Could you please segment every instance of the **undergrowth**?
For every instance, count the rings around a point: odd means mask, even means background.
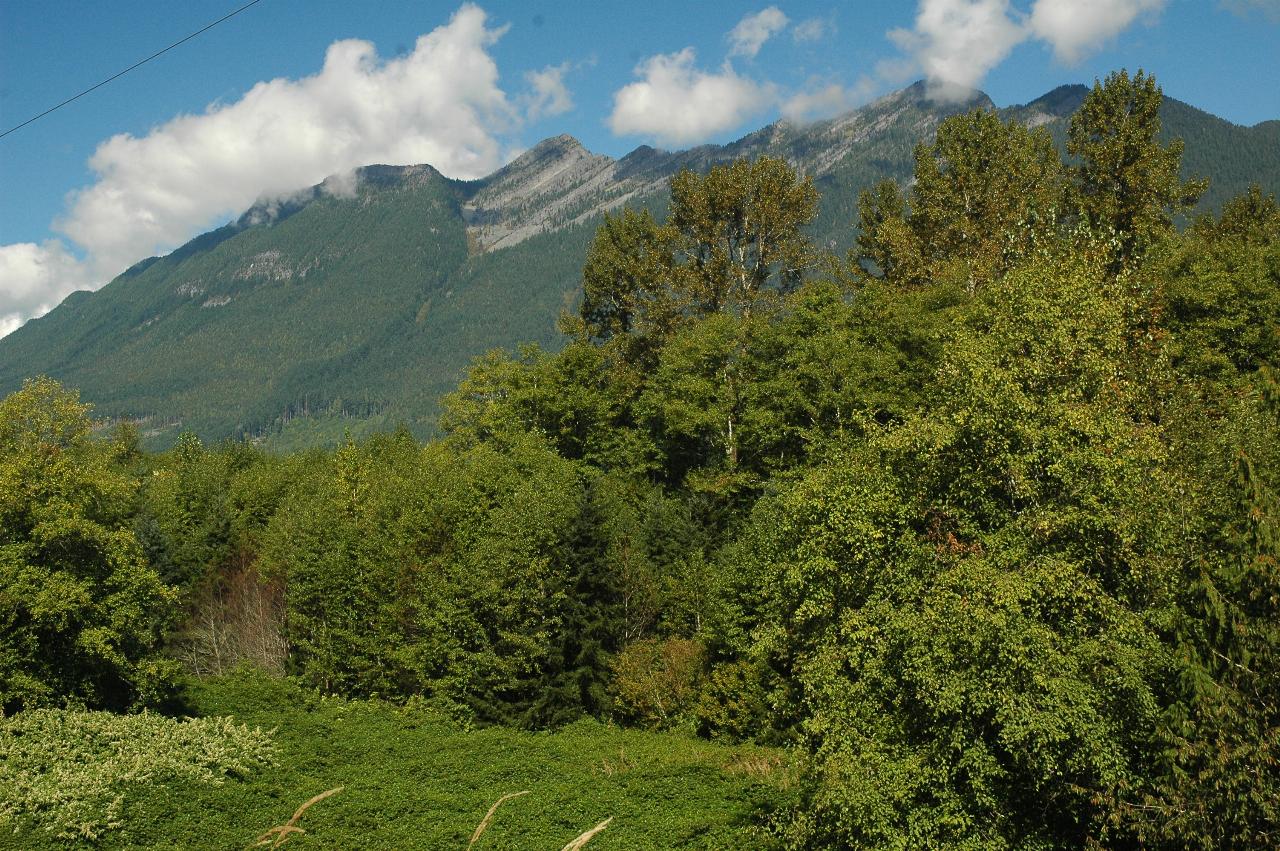
[[[247,849],[271,827],[288,824],[300,801],[341,785],[343,792],[308,810],[286,848],[465,849],[492,803],[507,792],[529,791],[495,812],[474,849],[559,849],[610,818],[608,829],[591,835],[589,849],[756,848],[768,845],[757,825],[792,799],[792,774],[781,751],[748,746],[725,746],[682,735],[625,730],[588,719],[553,732],[532,733],[503,728],[468,730],[429,710],[319,696],[287,681],[245,671],[190,686],[188,711],[207,718],[198,722],[225,731],[275,727],[271,745],[243,752],[239,763],[211,758],[185,773],[158,761],[149,772],[146,739],[129,746],[130,761],[103,760],[103,749],[43,740],[46,765],[78,763],[89,776],[111,778],[103,792],[82,799],[76,811],[82,821],[96,814],[102,828],[73,838],[80,847],[146,849]],[[0,834],[0,851],[66,848],[71,834],[45,832],[29,811]],[[116,723],[183,727],[177,722],[147,715],[110,718]],[[55,715],[23,713],[3,723],[31,723]],[[157,752],[176,752],[165,740],[156,740]],[[235,776],[232,782],[209,784],[210,776]],[[274,748],[274,764],[267,765],[268,748]]]
[[[153,790],[173,783],[194,786],[220,785],[229,777],[246,777],[275,760],[275,749],[269,734],[223,717],[177,720],[152,714],[118,715],[106,712],[40,709],[22,712],[11,718],[0,718],[0,829],[8,828],[29,843],[40,841],[26,833],[36,831],[58,841],[95,840],[123,825],[125,796],[139,788]]]

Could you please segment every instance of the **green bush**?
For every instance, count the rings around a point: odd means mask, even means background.
[[[151,714],[119,715],[103,712],[56,710],[30,710],[0,721],[0,831],[17,832],[35,828],[63,840],[96,840],[124,823],[126,797],[137,787],[161,788],[171,783],[221,784],[228,777],[242,777],[276,760],[276,750],[268,733],[220,717],[178,720]]]
[[[737,660],[723,663],[713,667],[699,696],[694,710],[699,734],[714,738],[734,740],[763,739],[768,736],[770,716],[763,666],[748,660]]]
[[[651,728],[669,728],[683,721],[697,698],[704,661],[704,648],[698,641],[673,637],[665,639],[644,639],[629,645],[618,654],[613,663],[613,686],[617,708],[624,717]]]

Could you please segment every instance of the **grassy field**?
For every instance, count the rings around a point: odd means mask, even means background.
[[[768,844],[756,825],[789,797],[790,775],[782,752],[752,747],[721,746],[681,735],[645,733],[584,721],[552,733],[530,733],[497,728],[469,731],[429,713],[377,703],[323,699],[281,682],[245,674],[192,686],[189,711],[201,716],[228,715],[245,724],[275,729],[276,764],[215,786],[190,782],[130,785],[124,794],[122,824],[89,847],[143,849],[245,849],[270,827],[286,824],[297,807],[314,795],[339,786],[343,790],[313,805],[297,822],[307,833],[291,835],[285,847],[291,849],[464,849],[492,803],[507,793],[530,792],[501,805],[475,849],[560,849],[583,832],[611,817],[608,827],[590,840],[589,849],[757,848]],[[54,839],[28,819],[18,819],[18,833],[0,832],[0,849],[67,848],[67,841]]]

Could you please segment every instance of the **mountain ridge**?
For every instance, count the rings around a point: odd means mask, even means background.
[[[260,200],[229,224],[197,237],[169,254],[140,261],[97,292],[75,292],[54,310],[0,340],[0,395],[17,388],[25,377],[43,372],[80,388],[102,415],[146,421],[156,445],[170,440],[178,428],[190,428],[206,438],[283,433],[320,411],[334,422],[317,440],[331,440],[340,427],[375,428],[402,420],[420,434],[432,433],[439,395],[455,384],[469,360],[494,347],[530,342],[556,347],[555,316],[575,303],[585,251],[602,214],[630,203],[663,212],[668,178],[684,167],[700,171],[742,156],[780,155],[814,178],[823,199],[811,235],[817,243],[840,251],[852,242],[858,191],[884,178],[908,179],[916,142],[927,140],[947,116],[974,108],[997,109],[988,96],[975,90],[957,102],[939,105],[920,82],[838,117],[801,125],[779,120],[728,143],[670,152],[643,145],[617,159],[590,151],[571,135],[550,136],[486,177],[470,181],[451,180],[429,165],[368,165],[282,198]],[[1280,191],[1280,162],[1259,168],[1274,134],[1280,151],[1280,120],[1244,129],[1174,99],[1165,99],[1166,134],[1188,136],[1185,164],[1192,173],[1213,173],[1219,195],[1206,203],[1214,207],[1256,178],[1269,191]],[[1047,128],[1063,144],[1067,120],[1089,89],[1067,84],[998,114]]]

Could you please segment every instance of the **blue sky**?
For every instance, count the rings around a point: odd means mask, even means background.
[[[982,88],[1000,105],[1025,102],[1064,82],[1091,82],[1114,68],[1147,69],[1169,94],[1242,125],[1280,117],[1280,0],[919,0],[915,2],[702,2],[593,3],[262,0],[256,6],[84,98],[0,140],[0,335],[50,308],[73,289],[99,286],[140,258],[165,251],[234,215],[262,195],[282,195],[368,162],[430,162],[452,177],[482,176],[543,137],[568,132],[596,152],[619,156],[643,142],[670,148],[730,140],[784,115],[807,121],[851,108],[921,77],[931,77],[945,98],[948,80]],[[246,0],[0,0],[0,130],[7,129],[233,10]]]

